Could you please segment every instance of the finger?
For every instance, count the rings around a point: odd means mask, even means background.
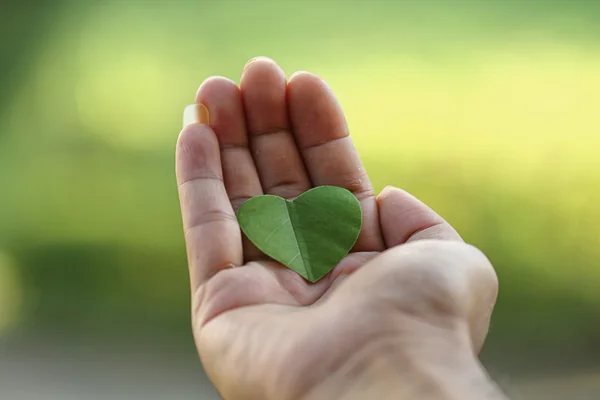
[[[293,75],[288,84],[288,110],[295,138],[302,155],[311,180],[314,186],[329,185],[343,187],[353,192],[360,201],[363,213],[363,227],[353,251],[375,251],[382,250],[384,245],[379,225],[378,213],[373,188],[356,150],[351,140],[343,113],[333,93],[324,81],[317,76],[304,72]]]
[[[176,153],[176,171],[191,281],[193,291],[220,270],[241,264],[243,259],[240,229],[224,186],[218,142],[214,132],[204,124],[192,124],[183,129],[178,139]]]
[[[203,104],[208,108],[210,126],[215,133],[219,143],[224,180],[226,189],[233,206],[234,210],[248,198],[262,194],[260,182],[249,147],[245,123],[245,118],[241,95],[239,88],[233,81],[222,77],[213,77],[204,81],[198,90],[195,102]]]
[[[246,129],[244,110],[240,91],[237,85],[231,80],[221,77],[212,77],[203,82],[197,93],[196,102],[203,104],[208,108],[210,127],[214,130],[219,142],[224,182],[229,199],[235,212],[246,199],[263,194],[258,174],[250,151]],[[246,260],[254,260],[262,257],[262,253],[244,236],[243,241],[244,256]]]
[[[380,223],[386,247],[393,247],[411,241],[426,239],[438,239],[462,241],[460,235],[441,217],[430,208],[416,198],[405,191],[388,185],[377,197],[379,212]]]
[[[282,69],[273,61],[267,58],[260,57],[252,60],[247,64],[243,72],[240,84],[253,155],[264,193],[272,194],[286,198],[296,197],[311,187],[310,181],[290,128],[287,112],[286,99],[286,78]]]

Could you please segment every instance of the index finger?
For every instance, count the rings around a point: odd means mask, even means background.
[[[242,238],[239,226],[224,185],[218,141],[214,133],[208,126],[201,124],[190,124],[182,130],[178,139],[176,153],[176,171],[182,216],[192,288],[194,290],[220,270],[240,265],[243,261]]]

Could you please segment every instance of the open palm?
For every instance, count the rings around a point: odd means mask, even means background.
[[[432,210],[407,193],[395,188],[387,188],[377,197],[350,137],[345,118],[332,92],[321,78],[306,72],[295,73],[288,81],[280,67],[268,58],[250,60],[244,69],[239,88],[233,81],[220,77],[207,78],[198,91],[195,101],[208,109],[209,124],[189,124],[180,135],[177,148],[177,173],[193,295],[194,336],[207,374],[225,398],[296,398],[307,393],[326,374],[345,362],[351,353],[378,334],[374,326],[385,322],[374,317],[369,290],[386,291],[386,268],[373,267],[374,272],[350,283],[362,266],[374,263],[384,250],[418,239],[460,239],[457,233]],[[363,216],[363,228],[353,249],[332,272],[315,284],[311,284],[294,272],[265,257],[242,235],[234,211],[248,198],[266,193],[292,199],[314,186],[333,185],[349,189],[360,200]]]

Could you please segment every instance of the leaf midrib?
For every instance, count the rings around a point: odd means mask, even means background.
[[[297,225],[296,226],[297,219],[295,218],[297,214],[296,209],[296,205],[293,200],[286,200],[286,207],[292,228],[292,232],[296,241],[301,258],[301,263],[306,275],[306,278],[311,281],[314,279],[314,275],[312,273],[311,264],[309,259],[305,241],[302,235],[301,231],[296,229]]]

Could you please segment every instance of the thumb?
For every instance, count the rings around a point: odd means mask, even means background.
[[[436,239],[462,241],[458,233],[440,216],[436,212],[406,191],[390,186],[386,186],[377,197],[380,223],[386,246],[388,248],[411,241],[425,239]]]
[[[338,301],[347,302],[360,301],[368,304],[369,309],[388,316],[398,312],[427,324],[445,328],[449,326],[454,330],[456,321],[466,321],[474,353],[478,353],[482,347],[489,328],[489,323],[498,292],[498,283],[496,274],[490,262],[484,254],[473,246],[461,242],[429,239],[416,241],[395,247],[374,258],[346,279],[340,286],[333,296]],[[358,299],[356,293],[362,294]],[[391,312],[380,312],[385,309]]]

